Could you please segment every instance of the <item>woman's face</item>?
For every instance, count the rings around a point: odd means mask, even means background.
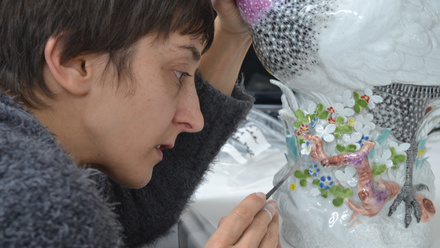
[[[118,81],[116,73],[111,69],[103,70],[103,75],[92,87],[89,93],[89,106],[84,109],[84,117],[83,121],[87,137],[88,152],[82,156],[76,157],[79,161],[88,163],[104,172],[120,184],[134,188],[139,188],[144,186],[150,181],[154,165],[161,161],[163,156],[162,150],[172,148],[179,133],[184,132],[198,132],[202,130],[204,123],[194,82],[194,74],[199,65],[201,52],[203,48],[199,39],[193,39],[189,36],[184,36],[174,33],[164,42],[155,41],[153,37],[148,36],[141,39],[135,46],[130,69],[132,77],[124,77]]]

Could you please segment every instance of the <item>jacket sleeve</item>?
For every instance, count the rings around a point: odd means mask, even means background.
[[[103,192],[111,202],[116,204],[115,209],[124,228],[124,240],[128,247],[136,247],[142,244],[150,243],[159,237],[166,235],[171,227],[177,223],[181,214],[209,166],[223,145],[236,129],[239,124],[246,116],[252,106],[253,98],[243,92],[243,86],[236,85],[231,97],[223,94],[197,76],[196,81],[196,86],[205,123],[203,130],[195,134],[183,133],[178,136],[174,149],[164,151],[164,160],[154,167],[152,179],[146,187],[138,190],[128,189],[120,186],[103,176],[97,181]]]

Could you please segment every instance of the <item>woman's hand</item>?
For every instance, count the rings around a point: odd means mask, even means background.
[[[235,0],[212,0],[212,4],[218,15],[215,21],[215,31],[213,43],[210,48],[202,57],[201,63],[199,67],[199,72],[206,81],[210,82],[213,86],[227,95],[231,95],[239,73],[244,58],[251,44],[251,39],[248,28],[241,17],[239,10],[236,4]]]
[[[281,247],[279,240],[279,220],[276,202],[272,200],[266,201],[264,193],[256,193],[248,196],[238,205],[233,209],[229,215],[221,219],[218,228],[210,238],[204,248],[219,247],[271,247],[269,248]]]
[[[235,0],[212,0],[212,4],[218,15],[218,20],[220,25],[217,25],[216,28],[222,28],[229,33],[239,35],[243,35],[245,39],[249,34],[249,30],[245,23],[241,17],[240,13]]]

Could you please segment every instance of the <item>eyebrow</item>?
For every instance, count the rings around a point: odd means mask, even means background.
[[[193,59],[193,60],[198,61],[201,59],[201,54],[194,46],[188,45],[190,46],[183,45],[181,46],[179,46],[179,48],[187,50],[191,52]]]

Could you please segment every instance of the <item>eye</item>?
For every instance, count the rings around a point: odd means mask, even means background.
[[[185,77],[190,76],[191,76],[191,75],[185,72],[178,71],[174,71],[175,74],[179,81],[181,82]]]

